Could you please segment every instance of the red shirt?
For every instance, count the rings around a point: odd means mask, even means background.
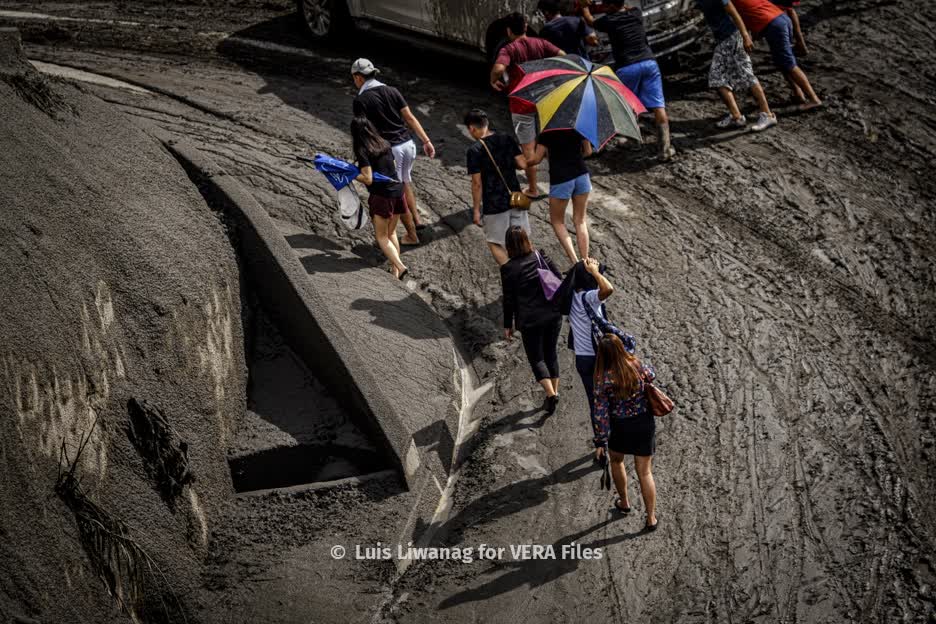
[[[519,66],[523,63],[534,60],[552,57],[561,54],[560,49],[545,39],[533,37],[521,37],[502,47],[495,60],[495,64],[507,66],[509,79],[508,92],[512,90],[522,79],[523,73]]]
[[[752,35],[758,35],[776,18],[785,12],[769,0],[732,0],[733,4],[736,8],[744,21],[745,25]]]

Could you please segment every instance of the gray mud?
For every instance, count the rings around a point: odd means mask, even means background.
[[[503,105],[484,89],[484,68],[434,60],[415,64],[409,51],[373,44],[362,48],[405,93],[439,148],[439,159],[417,161],[421,208],[433,225],[423,246],[404,252],[421,292],[444,319],[480,380],[497,382],[483,406],[484,422],[438,540],[446,545],[572,544],[603,548],[601,561],[417,562],[398,580],[387,562],[333,561],[329,546],[392,540],[385,527],[412,502],[391,484],[291,498],[275,497],[230,503],[214,536],[197,612],[203,621],[369,621],[373,618],[402,622],[647,620],[681,622],[933,622],[936,597],[936,431],[934,427],[934,257],[936,124],[932,3],[806,1],[801,12],[812,50],[804,66],[828,105],[821,112],[797,116],[763,49],[754,60],[780,117],[780,127],[761,135],[715,133],[710,124],[722,111],[704,81],[708,51],[687,55],[666,86],[678,158],[667,167],[654,164],[652,142],[637,151],[616,147],[591,162],[595,186],[590,212],[593,254],[612,266],[612,314],[636,339],[680,407],[659,425],[656,464],[661,530],[641,536],[641,502],[632,518],[615,520],[589,460],[587,409],[569,352],[562,352],[562,404],[556,417],[545,418],[519,344],[500,340],[499,280],[480,233],[470,222],[461,115],[470,106],[485,105],[504,123]],[[345,71],[359,50],[325,48],[320,63],[220,49],[217,56],[182,59],[153,53],[159,42],[125,39],[120,50],[92,49],[79,37],[72,47],[32,46],[32,56],[156,87],[158,96],[94,88],[94,92],[142,126],[154,125],[197,143],[243,183],[272,215],[380,263],[367,235],[349,235],[336,218],[328,184],[292,158],[318,150],[348,157],[351,86]],[[256,20],[230,11],[224,17],[252,33],[279,33],[285,17]],[[541,205],[532,211],[535,239],[553,258],[561,257]]]

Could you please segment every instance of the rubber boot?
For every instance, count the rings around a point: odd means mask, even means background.
[[[659,159],[662,161],[669,161],[676,153],[676,151],[671,144],[669,123],[657,125],[657,135],[659,154]]]

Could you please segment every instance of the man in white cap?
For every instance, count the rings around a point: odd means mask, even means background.
[[[404,194],[408,211],[402,218],[407,234],[399,241],[403,245],[415,245],[419,243],[417,231],[425,227],[420,221],[412,179],[412,171],[416,156],[416,148],[410,134],[411,129],[422,143],[424,152],[430,158],[435,157],[435,148],[421,125],[398,90],[377,80],[378,71],[369,59],[359,58],[352,65],[351,72],[354,83],[359,91],[353,102],[353,115],[367,117],[374,125],[383,138],[391,144],[398,178],[404,185]]]

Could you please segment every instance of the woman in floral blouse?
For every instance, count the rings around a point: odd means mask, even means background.
[[[595,435],[594,442],[599,454],[609,451],[612,477],[620,498],[614,502],[616,510],[628,514],[631,510],[628,499],[626,470],[623,463],[625,455],[634,455],[635,465],[647,514],[645,530],[652,531],[659,525],[655,515],[655,485],[651,470],[652,458],[655,448],[655,421],[646,399],[645,384],[653,381],[655,374],[651,367],[643,366],[638,359],[626,350],[619,337],[607,333],[598,344],[595,372],[595,414],[592,423]]]

